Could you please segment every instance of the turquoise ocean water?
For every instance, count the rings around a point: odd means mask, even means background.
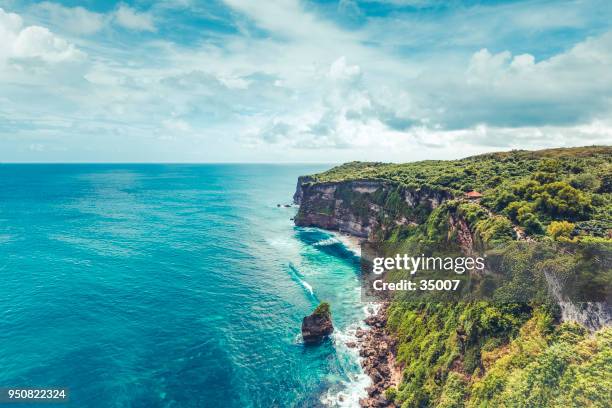
[[[343,344],[365,313],[359,296],[358,258],[330,234],[320,230],[295,228],[290,220],[297,209],[276,206],[291,202],[297,176],[323,170],[326,166],[226,165],[0,165],[0,387],[69,387],[71,407],[315,407],[324,404],[354,405],[357,393],[367,381],[360,370],[355,353]],[[337,332],[332,340],[318,347],[304,347],[299,338],[301,319],[322,300],[330,301]]]

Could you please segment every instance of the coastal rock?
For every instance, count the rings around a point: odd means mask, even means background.
[[[323,302],[315,309],[311,315],[304,317],[301,328],[303,340],[305,344],[317,344],[322,342],[324,338],[332,334],[334,330],[333,324],[331,318],[331,311],[328,303]]]
[[[365,373],[369,375],[372,381],[372,385],[366,389],[368,396],[360,400],[361,407],[370,408],[392,407],[396,406],[393,402],[385,397],[385,391],[390,387],[396,387],[401,379],[401,369],[395,365],[395,355],[397,347],[397,342],[385,329],[387,305],[383,305],[378,313],[365,319],[366,324],[371,328],[369,330],[360,332],[358,338],[360,348],[359,353],[362,358],[361,364]]]

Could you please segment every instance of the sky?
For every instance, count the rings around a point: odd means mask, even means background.
[[[0,162],[343,162],[355,160],[407,162],[412,160],[457,158],[490,151],[612,144],[612,4],[607,0],[550,1],[402,0],[274,0],[44,1],[0,0]]]

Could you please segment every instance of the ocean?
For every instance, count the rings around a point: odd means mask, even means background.
[[[297,209],[276,205],[290,203],[298,176],[324,170],[330,166],[298,165],[129,165],[118,164],[4,165],[0,165],[0,387],[67,387],[71,396],[68,403],[52,406],[89,407],[282,407],[355,406],[369,380],[360,369],[357,351],[344,345],[366,314],[366,306],[359,300],[359,258],[332,234],[318,229],[296,228],[291,220]],[[301,320],[322,300],[330,302],[336,331],[331,340],[315,348],[303,346],[300,337]]]

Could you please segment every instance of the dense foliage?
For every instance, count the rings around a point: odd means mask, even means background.
[[[397,334],[401,343],[398,353],[398,360],[405,365],[403,382],[398,388],[388,390],[386,394],[404,407],[422,407],[427,406],[446,407],[607,407],[612,397],[612,329],[603,329],[593,335],[574,323],[554,324],[550,311],[543,309],[531,310],[524,305],[512,304],[496,307],[483,303],[446,305],[428,304],[394,303],[389,314],[389,328]]]
[[[518,226],[528,235],[545,235],[548,227],[553,221],[567,221],[575,224],[571,236],[583,235],[604,237],[612,227],[612,147],[601,146],[535,151],[517,151],[488,154],[450,161],[425,161],[401,164],[351,162],[312,176],[314,182],[334,182],[350,180],[382,180],[396,184],[400,188],[411,188],[417,190],[444,191],[460,199],[466,191],[476,190],[483,194],[482,206],[500,216],[507,217],[513,224]],[[405,205],[403,201],[391,195],[379,203],[392,212],[404,212],[408,218],[415,209]],[[363,201],[361,209],[368,211],[363,197],[354,197]],[[422,213],[417,223],[424,218]],[[506,222],[498,219],[497,224]]]
[[[312,177],[314,183],[354,180],[383,180],[396,188],[358,195],[349,189],[340,192],[344,205],[351,206],[359,214],[368,214],[372,203],[384,209],[378,213],[380,229],[375,238],[396,243],[399,247],[420,245],[463,246],[459,223],[469,231],[471,246],[480,247],[500,245],[519,239],[563,243],[611,241],[612,219],[612,147],[583,147],[532,152],[520,151],[487,154],[454,161],[426,161],[404,164],[391,164],[351,162]],[[408,302],[396,298],[390,307],[387,328],[399,341],[397,360],[403,368],[403,378],[398,387],[387,390],[387,397],[403,408],[418,407],[608,407],[612,398],[612,328],[605,328],[593,333],[574,323],[560,323],[558,307],[551,301],[516,303],[505,301],[490,303],[473,301],[462,303]],[[420,204],[409,205],[401,194],[407,189],[413,191],[445,192],[455,198],[435,207]],[[518,277],[507,286],[508,294],[533,291],[532,282]],[[516,249],[512,259],[528,268],[533,265],[530,252]],[[576,260],[565,254],[555,258],[549,266],[561,271]],[[469,201],[463,194],[474,189],[482,193],[483,199]],[[398,223],[398,219],[410,221]]]
[[[330,315],[331,311],[330,306],[328,302],[321,302],[315,309],[312,314],[315,315],[322,315],[320,316],[326,315]]]

